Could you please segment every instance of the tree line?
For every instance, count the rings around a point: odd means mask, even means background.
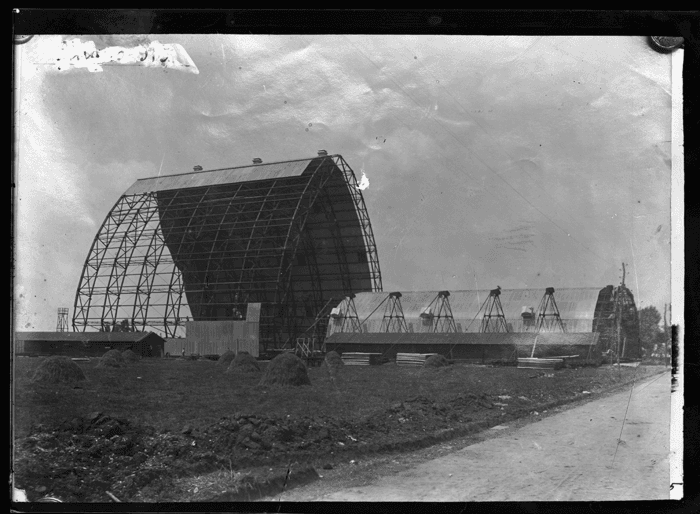
[[[644,359],[661,360],[670,357],[671,349],[671,325],[666,323],[658,309],[653,306],[648,306],[639,310],[640,340]]]

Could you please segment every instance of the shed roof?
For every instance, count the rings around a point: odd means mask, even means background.
[[[297,176],[301,175],[315,158],[258,164],[235,167],[168,175],[139,179],[123,194],[126,196],[159,191],[180,189],[245,182]]]
[[[63,341],[108,342],[120,343],[139,342],[151,336],[162,338],[153,332],[16,332],[16,339],[22,341],[53,341],[58,342]]]

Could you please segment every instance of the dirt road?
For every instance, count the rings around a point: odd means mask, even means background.
[[[360,487],[343,487],[338,470],[324,479],[306,487],[289,491],[273,499],[284,501],[604,501],[669,498],[669,427],[671,387],[670,372],[635,384],[633,389],[595,400],[532,423],[489,431],[492,437],[437,458],[413,465],[397,473],[383,474]]]

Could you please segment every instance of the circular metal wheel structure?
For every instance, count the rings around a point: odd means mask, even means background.
[[[185,320],[211,321],[244,318],[248,303],[260,303],[260,339],[264,346],[280,344],[303,333],[316,322],[318,315],[351,293],[383,290],[376,246],[367,210],[352,169],[340,155],[320,155],[314,158],[149,178],[136,181],[118,200],[105,219],[90,248],[76,293],[72,322],[73,330],[152,330],[168,338],[182,335]]]

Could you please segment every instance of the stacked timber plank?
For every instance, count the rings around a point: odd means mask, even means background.
[[[416,353],[397,353],[396,358],[396,364],[399,366],[416,366],[420,367],[424,366],[426,359],[431,356],[438,354],[436,353],[428,353],[424,354]]]
[[[518,358],[518,363],[517,367],[525,369],[558,369],[563,367],[564,362],[564,358]]]
[[[343,352],[341,357],[345,365],[354,365],[358,366],[379,365],[381,364],[381,353],[346,352]]]

